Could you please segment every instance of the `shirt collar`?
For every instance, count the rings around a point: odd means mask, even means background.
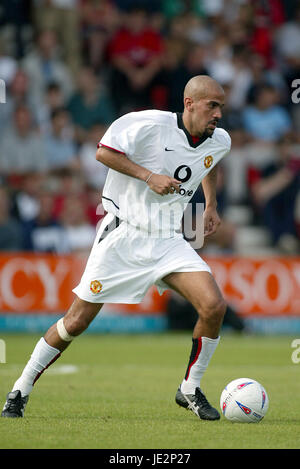
[[[205,136],[197,138],[198,137],[193,137],[188,131],[184,125],[183,120],[183,113],[176,112],[177,118],[177,124],[179,129],[183,130],[187,138],[189,145],[194,148],[198,147],[201,144],[210,137]]]

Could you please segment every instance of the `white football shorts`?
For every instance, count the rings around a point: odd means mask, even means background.
[[[119,223],[114,214],[108,213],[103,220],[97,234],[80,283],[73,291],[79,298],[92,303],[123,303],[134,304],[142,301],[149,287],[155,284],[160,295],[170,287],[161,279],[173,272],[211,271],[209,267],[184,238],[180,233],[170,238],[155,238],[142,235],[141,231],[124,222]]]

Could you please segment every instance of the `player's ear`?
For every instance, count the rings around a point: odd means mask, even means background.
[[[190,112],[191,112],[193,103],[193,99],[190,97],[185,97],[184,100],[184,107]]]

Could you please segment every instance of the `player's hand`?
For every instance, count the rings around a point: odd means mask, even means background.
[[[204,237],[214,234],[221,223],[221,221],[216,209],[214,208],[206,208],[203,214],[204,226]]]
[[[180,181],[169,176],[156,174],[152,174],[152,175],[147,183],[151,190],[155,192],[160,195],[165,195],[174,193],[179,193],[181,181]]]

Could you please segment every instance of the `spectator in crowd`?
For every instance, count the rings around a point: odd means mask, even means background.
[[[135,110],[145,108],[152,105],[151,97],[151,93],[162,68],[162,61],[163,41],[161,35],[148,26],[148,13],[144,6],[133,6],[128,12],[122,28],[115,34],[110,43],[108,49],[108,55],[110,64],[112,68],[111,83],[112,96],[118,113],[122,114],[131,110]]]
[[[264,85],[258,89],[254,104],[251,106],[247,106],[242,113],[244,126],[247,133],[251,136],[253,140],[258,140],[264,142],[273,142],[282,137],[290,131],[292,130],[292,121],[286,109],[278,103],[278,93],[276,89],[270,85]]]
[[[6,131],[0,144],[0,173],[5,174],[24,173],[30,171],[45,171],[47,168],[46,156],[43,143],[41,138],[34,130],[32,124],[32,116],[29,109],[23,105],[16,108],[13,115],[13,125]]]
[[[269,0],[268,2],[254,1],[251,6],[252,8],[252,16],[251,21],[252,31],[251,46],[254,52],[263,57],[266,63],[267,67],[271,67],[274,61],[273,50],[273,39],[274,31],[282,25],[285,21],[284,4],[283,0]]]
[[[276,33],[274,42],[277,48],[278,56],[282,63],[282,70],[289,86],[294,78],[299,78],[300,62],[300,50],[299,46],[300,40],[300,6],[298,3],[293,19],[281,25],[281,26]]]
[[[254,203],[258,208],[261,218],[262,223],[268,228],[274,245],[278,245],[288,251],[290,246],[295,253],[296,247],[299,251],[300,244],[297,240],[297,230],[295,216],[295,207],[297,194],[299,194],[300,180],[300,156],[299,147],[295,146],[295,140],[291,134],[282,138],[278,145],[279,157],[277,161],[267,166],[260,172],[257,175],[256,181],[252,183],[252,195]]]
[[[74,167],[78,166],[77,155],[77,149],[72,134],[72,129],[70,124],[68,111],[64,108],[58,108],[52,111],[51,120],[51,132],[44,137],[44,142],[47,162],[49,170],[53,170],[70,166]]]
[[[253,104],[255,100],[256,95],[259,89],[266,84],[272,86],[276,89],[279,94],[280,101],[284,104],[288,102],[290,98],[289,95],[289,90],[285,81],[281,73],[275,67],[269,68],[266,67],[266,63],[264,58],[257,54],[251,54],[248,59],[249,65],[251,72],[251,82],[249,87],[247,91],[247,104]]]
[[[80,166],[88,185],[98,190],[98,191],[102,190],[106,177],[108,171],[108,167],[104,165],[100,162],[96,160],[95,156],[97,145],[106,131],[107,126],[100,123],[92,126],[87,134],[87,138],[81,147],[79,153],[79,158]]]
[[[38,215],[39,211],[39,195],[41,191],[43,185],[45,181],[46,176],[39,172],[33,171],[21,175],[19,180],[14,184],[14,193],[12,198],[13,202],[12,210],[15,217],[22,222],[25,222],[34,218]]]
[[[121,24],[121,15],[118,9],[111,0],[104,0],[95,2],[94,0],[82,0],[80,4],[80,12],[82,39],[82,47],[85,66],[86,65],[90,66],[95,72],[101,72],[105,63],[105,57],[107,44]]]
[[[23,249],[35,252],[60,253],[67,252],[67,248],[64,231],[53,215],[53,196],[50,192],[42,191],[39,195],[39,210],[36,217],[23,223]]]
[[[14,110],[19,106],[24,105],[30,109],[34,106],[31,105],[28,93],[28,78],[22,69],[16,69],[14,76],[12,78],[6,91],[6,99],[5,106],[1,105],[0,108],[0,135],[3,135],[7,128],[7,127],[12,125],[12,118]]]
[[[62,47],[63,55],[63,59],[71,73],[74,74],[78,73],[81,64],[79,27],[80,25],[80,0],[34,0],[33,7],[33,16],[37,30],[54,30]]]
[[[64,236],[69,252],[87,254],[90,250],[95,238],[95,228],[89,221],[86,212],[86,207],[85,202],[82,196],[75,195],[71,195],[65,198],[60,216],[60,221],[64,229]]]
[[[7,188],[3,186],[0,186],[0,251],[17,251],[22,249],[22,232],[21,227],[17,220],[10,216],[10,205],[8,193]]]
[[[7,42],[9,46],[10,54],[17,58],[18,60],[24,56],[30,44],[31,34],[31,27],[30,23],[31,19],[30,10],[30,1],[15,2],[11,0],[1,0],[0,23],[6,34]]]
[[[87,132],[92,125],[98,122],[102,122],[109,124],[113,121],[116,116],[112,101],[110,97],[105,90],[104,84],[99,81],[91,67],[86,67],[81,69],[78,81],[78,89],[72,96],[67,106],[70,113],[76,129],[77,139],[81,143],[85,140]]]
[[[0,35],[0,77],[3,79],[7,86],[9,86],[18,68],[18,64],[16,58],[12,57],[7,51],[6,49],[4,40],[3,40]]]
[[[230,42],[230,37],[227,30],[220,29],[222,30],[216,32],[214,39],[207,50],[206,60],[206,64],[208,72],[211,76],[222,84],[230,82],[234,76],[234,68],[232,60],[233,52],[233,48]]]
[[[53,82],[48,84],[46,88],[44,97],[43,102],[40,107],[34,110],[34,113],[36,118],[37,124],[42,134],[46,135],[51,133],[51,117],[54,111],[59,108],[63,108],[65,104],[64,98],[60,87],[58,84]]]
[[[233,48],[233,55],[231,60],[232,68],[232,76],[230,80],[230,92],[227,98],[227,104],[232,110],[240,112],[243,109],[247,102],[247,95],[253,79],[251,69],[249,65],[251,54],[247,47],[239,47]]]
[[[41,106],[44,100],[44,95],[49,83],[56,82],[61,88],[65,100],[68,99],[74,89],[72,75],[68,67],[59,59],[57,50],[58,48],[57,37],[54,31],[50,30],[44,30],[39,32],[34,49],[29,54],[25,56],[22,62],[22,65],[29,79],[29,91],[32,101],[36,107]]]
[[[187,26],[185,29],[185,35],[188,40],[196,44],[203,46],[209,47],[214,38],[214,34],[211,27],[209,23],[203,14],[199,12],[188,11],[183,15],[186,19]]]
[[[279,71],[286,82],[288,91],[288,99],[287,103],[294,122],[295,129],[300,133],[300,109],[299,102],[292,99],[292,94],[295,88],[295,82],[299,88],[300,66],[300,52],[299,48],[300,34],[300,5],[297,1],[297,7],[291,19],[280,27],[275,34],[274,44],[276,52],[276,57],[280,67]],[[292,2],[284,2],[288,4]]]
[[[59,219],[64,206],[64,203],[67,198],[71,196],[75,198],[78,197],[78,198],[83,197],[84,203],[86,198],[82,196],[85,192],[86,186],[86,181],[83,176],[82,172],[70,167],[63,167],[65,168],[60,168],[51,172],[51,177],[52,179],[51,184],[53,188],[54,196],[54,209],[53,213],[55,218]]]
[[[242,127],[231,129],[230,133],[232,146],[231,147],[230,158],[225,158],[222,162],[222,166],[226,183],[224,185],[227,203],[231,205],[247,204],[249,203],[248,184],[248,168],[249,162],[247,156],[247,138]]]
[[[163,48],[163,61],[164,65],[171,69],[175,68],[184,61],[191,45],[196,43],[187,38],[186,32],[188,28],[188,23],[185,15],[177,16],[170,19],[168,23],[166,35],[163,38],[164,47]]]
[[[188,49],[186,57],[184,61],[180,61],[178,65],[168,71],[167,76],[168,104],[168,110],[175,112],[181,112],[183,108],[183,103],[182,98],[185,85],[193,76],[197,75],[208,74],[208,72],[205,66],[205,51],[203,46],[198,44],[191,44]],[[173,54],[172,48],[168,53]]]

